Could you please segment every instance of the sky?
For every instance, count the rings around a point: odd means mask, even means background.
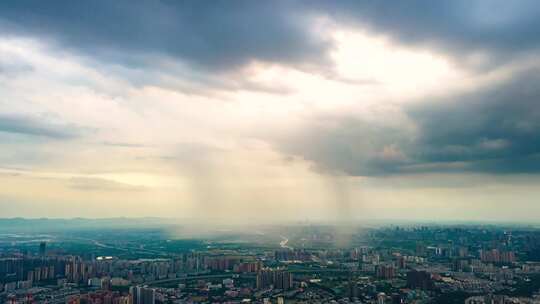
[[[0,217],[157,217],[238,222],[322,221],[339,222],[371,220],[532,222],[540,216],[540,6],[534,0],[386,1],[176,1],[168,0],[116,1],[21,0],[0,2]]]

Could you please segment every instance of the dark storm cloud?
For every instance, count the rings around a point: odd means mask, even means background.
[[[421,132],[414,151],[415,158],[423,162],[443,163],[458,162],[464,162],[468,163],[465,169],[477,171],[500,172],[540,172],[540,86],[540,70],[535,69],[514,76],[506,83],[499,85],[495,85],[483,91],[454,97],[433,103],[421,105],[408,109],[409,116],[419,124]]]
[[[512,59],[515,55],[540,48],[540,42],[540,7],[537,1],[529,0],[506,1],[502,0],[487,1],[483,0],[434,1],[426,0],[400,1],[389,2],[384,1],[322,1],[319,7],[322,12],[332,15],[334,19],[355,26],[366,28],[376,33],[388,35],[399,43],[410,44],[430,48],[435,48],[452,56],[459,61],[470,62],[467,57],[481,51],[489,56],[488,62],[483,64],[494,64]]]
[[[62,140],[75,138],[80,136],[82,132],[80,128],[72,125],[56,124],[49,122],[44,118],[15,115],[0,114],[0,132],[19,134],[26,135],[43,137]]]
[[[62,46],[99,59],[136,67],[154,64],[155,56],[169,56],[211,70],[220,70],[239,66],[254,59],[293,64],[302,63],[319,66],[328,64],[327,51],[332,47],[331,42],[314,33],[313,16],[327,16],[339,24],[346,24],[387,35],[399,42],[437,48],[461,60],[478,51],[484,52],[497,62],[508,60],[514,55],[536,49],[540,46],[540,7],[535,0],[497,1],[472,0],[440,1],[419,0],[394,2],[374,1],[159,1],[98,0],[94,1],[49,1],[22,0],[0,2],[0,24],[3,34],[28,35],[57,42]]]
[[[45,1],[23,0],[21,1],[1,1],[0,6],[0,20],[4,21],[4,34],[28,35],[55,40],[65,47],[104,59],[113,59],[121,63],[140,65],[140,61],[129,61],[139,55],[164,55],[182,59],[188,62],[210,69],[218,69],[238,66],[254,59],[283,62],[296,62],[320,60],[323,53],[328,46],[323,40],[310,34],[306,16],[289,11],[290,4],[286,2],[234,1],[111,1],[102,0],[92,1]]]
[[[332,117],[320,118],[300,132],[277,140],[277,148],[288,154],[302,157],[314,163],[319,170],[356,175],[380,175],[421,172],[461,172],[465,171],[499,173],[540,173],[540,80],[540,70],[534,69],[515,76],[506,82],[468,94],[464,94],[404,107],[403,111],[416,128],[401,127],[384,122],[378,124],[353,117]]]

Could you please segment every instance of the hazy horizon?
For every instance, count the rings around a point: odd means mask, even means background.
[[[106,218],[123,217],[190,218],[202,223],[229,221],[239,224],[309,222],[355,223],[364,221],[479,222],[534,223],[540,214],[540,37],[534,29],[540,27],[540,8],[535,1],[417,1],[397,3],[362,1],[181,1],[51,1],[1,1],[0,6],[0,217],[5,218]]]

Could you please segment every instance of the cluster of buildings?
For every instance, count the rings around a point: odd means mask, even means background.
[[[540,304],[540,297],[536,296],[528,298],[526,297],[512,297],[504,295],[494,295],[490,294],[483,296],[475,296],[467,298],[464,302],[464,304]]]
[[[285,270],[277,269],[262,269],[257,274],[256,281],[256,285],[257,289],[274,288],[282,290],[288,290],[293,288],[293,274]]]
[[[540,246],[534,247],[536,238],[529,232],[524,233],[496,230],[441,228],[437,229],[422,227],[409,229],[395,228],[374,229],[361,243],[348,248],[313,245],[310,240],[320,243],[331,239],[326,231],[323,238],[312,235],[298,238],[301,249],[264,247],[246,250],[220,249],[214,245],[212,249],[165,253],[156,258],[83,257],[75,255],[47,253],[46,244],[40,244],[37,253],[0,253],[0,303],[17,304],[45,303],[50,304],[122,304],[245,303],[367,303],[375,304],[436,303],[459,297],[463,303],[537,303],[538,299],[524,291],[537,286],[531,283],[540,279],[540,262],[529,258]]]

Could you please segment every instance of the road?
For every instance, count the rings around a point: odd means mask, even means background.
[[[249,279],[255,279],[256,277],[255,275],[237,274],[230,273],[226,274],[212,274],[198,275],[188,276],[181,278],[167,279],[151,281],[149,282],[145,282],[146,285],[157,285],[166,283],[170,283],[183,281],[188,280],[208,279],[225,278],[232,278],[235,276],[239,276],[240,278]]]

